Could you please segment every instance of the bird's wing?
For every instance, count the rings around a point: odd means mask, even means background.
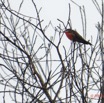
[[[73,31],[73,36],[75,36],[75,39],[72,41],[79,41],[80,43],[80,40],[85,40],[77,31]]]

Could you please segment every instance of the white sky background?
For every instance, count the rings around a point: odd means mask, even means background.
[[[82,24],[81,20],[80,13],[78,6],[77,6],[69,0],[34,0],[36,3],[38,9],[42,8],[40,15],[41,19],[45,20],[44,21],[43,24],[44,26],[48,24],[51,21],[54,27],[56,27],[58,26],[60,22],[56,19],[58,19],[62,20],[66,25],[68,18],[69,8],[68,4],[70,3],[71,7],[71,15],[72,25],[73,29],[75,29],[83,36]],[[87,21],[87,33],[86,40],[91,40],[91,35],[93,39],[92,45],[94,42],[94,38],[96,38],[97,34],[97,28],[96,30],[95,26],[99,20],[100,21],[101,21],[101,17],[97,10],[96,9],[93,3],[92,4],[92,0],[72,0],[78,4],[78,5],[83,6],[84,4],[86,13]],[[28,16],[35,17],[35,13],[34,9],[35,10],[33,5],[32,4],[31,0],[25,0],[23,6],[21,10],[21,13]],[[18,10],[18,8],[20,4],[21,0],[9,0],[11,4],[10,4],[12,8],[12,9],[17,10]],[[61,43],[68,48],[70,46],[71,42],[67,39],[65,35],[64,35],[62,39]],[[54,35],[52,30],[50,29],[52,28],[49,28],[46,33],[50,36],[50,37]],[[100,5],[101,5],[101,0],[97,0]],[[63,27],[62,29],[64,29]]]
[[[36,3],[38,9],[42,8],[40,15],[41,19],[45,20],[44,21],[45,26],[47,24],[51,21],[54,27],[57,27],[58,26],[60,22],[56,20],[58,19],[62,20],[66,25],[68,19],[69,7],[68,5],[70,2],[71,6],[71,15],[72,25],[73,29],[76,29],[83,37],[82,24],[80,14],[79,8],[75,4],[71,2],[71,0],[34,0]],[[91,36],[95,37],[95,36],[97,32],[96,27],[95,29],[95,25],[96,25],[98,21],[102,21],[99,19],[101,18],[93,3],[92,4],[92,0],[73,0],[75,2],[80,6],[85,6],[86,15],[87,19],[87,34],[89,37],[86,39],[90,39],[90,35]],[[24,15],[35,17],[35,13],[34,9],[35,11],[33,4],[32,6],[31,0],[25,0],[24,4],[21,10],[21,13],[26,14]],[[15,2],[15,0],[10,0],[11,6],[12,8],[17,10],[18,5],[19,5],[21,0],[19,0]],[[98,2],[101,6],[101,0],[98,0]],[[53,34],[52,33],[49,29],[49,34]]]
[[[69,7],[68,5],[70,2],[71,6],[71,15],[72,25],[73,29],[75,29],[83,36],[82,24],[81,19],[79,8],[78,6],[77,6],[69,0],[33,0],[36,1],[36,4],[39,10],[42,6],[41,14],[40,12],[41,19],[45,20],[44,21],[43,25],[44,23],[45,25],[47,24],[51,21],[54,27],[57,27],[58,26],[60,22],[56,19],[58,19],[62,20],[66,25],[68,19]],[[101,21],[100,19],[101,17],[95,7],[93,3],[92,4],[92,0],[72,0],[75,2],[80,6],[85,6],[86,15],[87,23],[87,38],[85,39],[90,40],[91,40],[91,35],[93,38],[93,43],[94,41],[95,36],[96,38],[97,32],[97,28],[96,30],[95,25],[99,22],[97,21]],[[23,13],[27,15],[32,16],[34,17],[35,13],[33,10],[35,9],[33,8],[35,7],[31,6],[31,2],[29,5],[29,0],[26,0],[25,5],[24,3]],[[65,46],[66,45],[70,44],[70,42],[66,37],[65,35],[62,40],[62,42]],[[48,29],[47,35],[52,36],[53,36],[53,32],[50,30],[52,29]],[[98,2],[101,6],[101,0],[98,0]],[[27,6],[28,3],[28,8]],[[62,29],[64,29],[63,27]]]
[[[66,24],[68,19],[69,9],[69,2],[71,6],[71,14],[70,18],[71,16],[72,25],[73,29],[76,29],[83,37],[83,31],[81,19],[79,7],[74,4],[71,0],[34,0],[37,6],[38,10],[42,7],[42,9],[40,13],[40,18],[44,20],[43,25],[45,26],[51,21],[54,27],[60,26],[59,25],[60,22],[56,19],[60,19],[61,20]],[[92,4],[92,0],[73,0],[75,2],[80,6],[82,7],[83,5],[85,8],[86,14],[87,26],[86,33],[87,37],[86,35],[86,40],[91,40],[91,35],[93,39],[92,41],[92,45],[94,42],[94,38],[96,38],[97,34],[97,30],[95,26],[96,24],[97,26],[98,21],[101,21],[101,17],[97,10],[96,9],[93,3]],[[35,10],[33,5],[31,1],[32,0],[25,0],[25,2],[24,2],[22,7],[21,12],[22,13],[28,16],[34,17],[36,16],[35,14]],[[65,47],[69,47],[71,43],[66,37],[65,34],[62,39],[62,43]],[[21,3],[19,2],[22,0],[19,0],[15,2],[15,0],[11,0],[11,4],[13,8],[17,10],[17,8],[20,6],[16,5]],[[49,38],[54,35],[54,30],[53,32],[51,28],[48,28],[48,30],[46,32],[47,35],[49,35]],[[98,0],[98,2],[101,6],[101,0]],[[63,27],[62,29],[64,29]]]

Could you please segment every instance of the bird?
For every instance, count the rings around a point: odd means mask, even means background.
[[[71,29],[67,29],[65,30],[64,31],[65,35],[66,33],[67,38],[74,42],[79,42],[80,43],[92,45],[90,42],[85,40],[77,31]]]

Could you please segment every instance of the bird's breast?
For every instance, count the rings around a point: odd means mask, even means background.
[[[68,38],[68,39],[73,40],[73,37],[72,33],[67,32],[65,33]]]

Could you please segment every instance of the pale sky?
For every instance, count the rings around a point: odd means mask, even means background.
[[[60,22],[56,20],[58,19],[62,20],[66,25],[68,18],[69,8],[68,4],[70,3],[71,7],[71,13],[72,25],[73,29],[76,29],[83,37],[82,24],[80,14],[79,8],[74,3],[69,0],[34,0],[36,3],[38,9],[40,9],[42,6],[42,9],[40,13],[41,20],[42,19],[44,19],[44,21],[43,25],[47,24],[51,21],[54,27],[57,27],[58,26]],[[87,35],[86,39],[89,40],[91,40],[91,36],[94,38],[92,39],[96,38],[97,34],[97,30],[95,26],[96,24],[97,26],[98,21],[102,21],[99,19],[101,18],[100,15],[96,9],[93,3],[92,4],[92,0],[72,0],[74,1],[81,6],[85,6],[86,15],[87,19]],[[28,16],[35,17],[35,11],[34,7],[31,2],[31,0],[24,0],[24,2],[23,6],[21,10],[21,14],[22,12],[23,14]],[[9,0],[11,4],[10,4],[13,8],[11,9],[17,10],[18,6],[19,5],[21,0]],[[63,45],[68,48],[69,47],[71,43],[66,37],[67,36],[63,36],[62,41],[62,45]],[[47,33],[48,33],[50,37],[54,35],[50,28],[49,28]],[[100,5],[101,5],[101,0],[97,0]],[[93,42],[91,43],[94,43],[94,39]],[[63,27],[62,29],[64,29]]]

